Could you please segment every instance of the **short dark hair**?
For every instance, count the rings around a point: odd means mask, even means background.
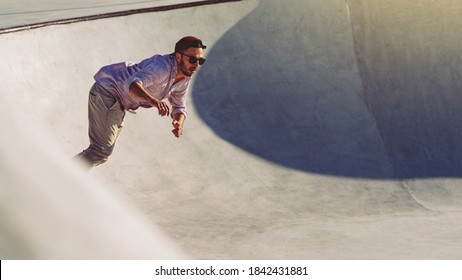
[[[187,36],[182,38],[176,43],[175,48],[175,52],[181,52],[191,47],[198,48],[206,49],[206,47],[199,38],[192,36]]]

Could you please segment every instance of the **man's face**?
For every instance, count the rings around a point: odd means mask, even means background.
[[[188,49],[182,52],[177,54],[179,57],[179,61],[178,65],[179,69],[185,76],[189,77],[193,75],[195,71],[199,68],[200,63],[203,58],[204,49],[200,48],[188,48]]]

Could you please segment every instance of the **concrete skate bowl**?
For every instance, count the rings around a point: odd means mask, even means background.
[[[427,2],[430,11],[406,0],[387,5],[376,1],[296,1],[249,0],[78,22],[1,35],[1,57],[5,67],[0,68],[3,135],[0,139],[1,204],[0,251],[6,258],[182,258],[183,254],[196,258],[246,259],[251,258],[322,259],[417,258],[460,259],[462,249],[460,216],[461,196],[457,157],[460,153],[457,69],[458,22],[447,1],[441,7]],[[93,82],[92,75],[103,65],[125,60],[138,61],[154,53],[169,53],[179,37],[190,34],[197,35],[209,46],[206,51],[207,62],[198,72],[193,84],[185,133],[180,140],[172,136],[169,118],[158,118],[153,110],[138,110],[137,115],[127,114],[124,130],[110,161],[87,174],[78,173],[68,160],[88,144],[86,114],[88,91]],[[187,26],[177,24],[183,18],[189,19]],[[399,14],[412,9],[413,14]]]
[[[461,80],[462,72],[460,48],[462,41],[460,30],[462,26],[461,4],[454,1],[338,1],[269,0],[261,2],[257,8],[225,34],[207,53],[208,62],[199,74],[193,92],[194,102],[201,117],[221,137],[246,151],[280,165],[298,170],[328,175],[363,178],[388,179],[436,178],[440,177],[459,178],[462,174],[462,141]]]

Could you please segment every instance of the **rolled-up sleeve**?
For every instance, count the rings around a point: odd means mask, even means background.
[[[186,116],[187,116],[186,100],[187,94],[186,90],[182,90],[184,91],[176,91],[172,92],[168,98],[169,101],[172,107],[172,111],[171,115],[172,117],[176,114],[180,113]]]

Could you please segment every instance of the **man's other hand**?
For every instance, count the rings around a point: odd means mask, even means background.
[[[178,120],[174,120],[172,123],[172,124],[174,128],[172,131],[172,132],[175,136],[176,137],[178,138],[182,136],[183,132],[183,128],[181,124]]]

